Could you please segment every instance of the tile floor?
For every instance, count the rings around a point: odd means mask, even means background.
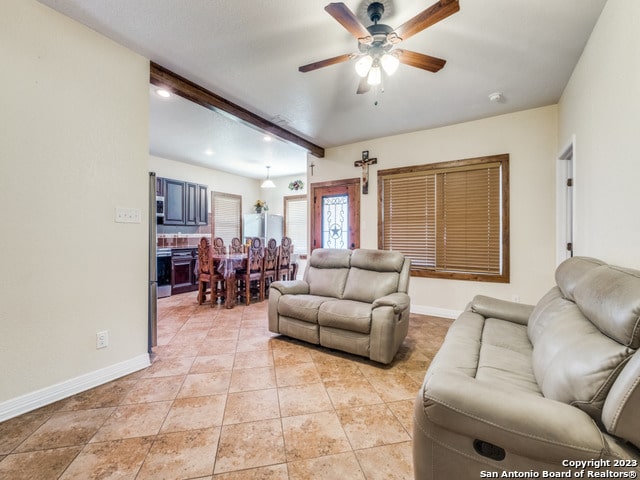
[[[194,292],[159,300],[158,343],[151,367],[0,424],[0,479],[139,479],[197,479],[201,480],[266,479],[368,479],[413,479],[411,445],[413,402],[426,370],[451,321],[443,319],[412,314],[410,332],[392,365],[387,366],[271,334],[267,329],[266,302],[228,309],[197,305]]]

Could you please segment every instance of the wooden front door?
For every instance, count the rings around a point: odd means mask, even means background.
[[[310,184],[311,214],[310,218],[311,242],[311,250],[318,248],[359,248],[360,208],[360,178]]]

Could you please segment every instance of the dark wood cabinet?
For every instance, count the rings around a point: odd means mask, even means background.
[[[198,204],[197,221],[198,225],[208,225],[208,190],[206,185],[198,185],[197,191],[198,199],[197,206]]]
[[[165,195],[165,185],[164,178],[160,177],[156,177],[156,196],[164,197]]]
[[[198,287],[195,268],[196,268],[197,249],[185,248],[187,249],[172,249],[171,266],[171,295],[198,290]]]
[[[208,215],[207,186],[189,182],[165,178],[161,178],[163,194],[165,201],[165,210],[164,225],[185,225],[192,226],[208,224]],[[157,192],[160,188],[157,186]]]
[[[199,199],[197,192],[198,190],[197,185],[192,183],[186,183],[186,218],[185,225],[197,225],[198,210],[197,206]]]
[[[164,179],[165,189],[165,210],[164,225],[185,225],[186,217],[185,192],[185,182],[171,179]]]

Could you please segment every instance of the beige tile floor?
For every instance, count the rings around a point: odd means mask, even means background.
[[[450,324],[449,320],[412,314],[409,334],[394,362],[387,366],[271,334],[267,329],[266,302],[227,309],[196,304],[194,292],[159,300],[158,345],[149,368],[0,424],[0,479],[139,479],[211,479],[303,479],[342,480],[413,479],[411,449],[413,401],[428,366]]]

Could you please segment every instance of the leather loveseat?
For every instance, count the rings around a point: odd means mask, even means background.
[[[415,480],[485,478],[514,475],[520,478],[556,478],[561,475],[571,478],[635,478],[640,470],[640,356],[637,352],[640,342],[640,271],[611,266],[593,258],[575,257],[561,263],[555,273],[556,285],[533,307],[480,296],[475,297],[466,310],[452,324],[441,348],[427,371],[424,382],[415,401],[413,445]]]
[[[399,252],[364,249],[347,250],[339,249],[316,249],[311,254],[302,280],[278,281],[271,283],[269,293],[269,331],[312,343],[366,357],[384,364],[391,363],[408,331],[410,299],[407,293],[410,276],[410,261]]]

